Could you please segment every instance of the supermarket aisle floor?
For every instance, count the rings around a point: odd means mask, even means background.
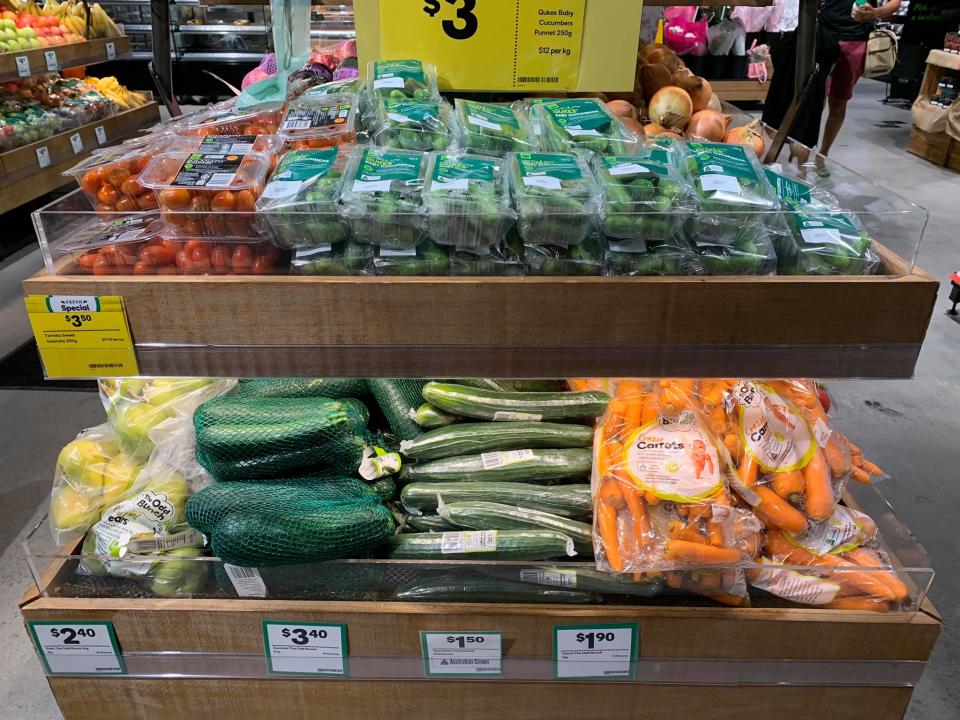
[[[860,83],[834,158],[927,208],[932,216],[919,262],[945,282],[915,379],[908,381],[829,383],[836,400],[839,425],[893,476],[882,486],[901,519],[913,529],[939,571],[931,596],[945,619],[944,632],[907,716],[912,720],[954,720],[960,700],[960,573],[956,572],[960,546],[956,529],[956,509],[960,504],[960,488],[954,480],[960,424],[960,413],[955,406],[960,380],[956,357],[960,342],[960,326],[945,315],[948,273],[960,265],[960,249],[949,242],[956,237],[956,206],[960,178],[904,152],[910,113],[881,105],[882,86],[873,82]],[[19,542],[40,516],[49,490],[51,467],[57,451],[78,429],[99,423],[103,414],[96,394],[76,392],[0,391],[0,417],[4,418],[4,442],[0,449],[0,466],[9,469],[0,490],[0,632],[7,642],[0,644],[0,719],[43,720],[60,717],[23,629],[15,604],[30,578]],[[6,347],[11,333],[25,332],[18,281],[39,259],[24,258],[19,268],[0,268],[0,348]]]

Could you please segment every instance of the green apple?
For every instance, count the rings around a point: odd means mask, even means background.
[[[19,28],[16,31],[17,36],[21,38],[25,38],[30,39],[36,37],[36,33],[34,29],[29,27]]]
[[[38,39],[36,38],[32,38],[30,39],[29,40],[29,46],[31,49],[35,49],[40,47],[40,43]]]
[[[15,41],[18,43],[19,49],[25,50],[30,48],[30,40],[24,37],[20,37]]]

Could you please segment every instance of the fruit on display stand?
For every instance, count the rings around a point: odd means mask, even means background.
[[[141,106],[150,101],[146,93],[131,91],[119,83],[116,77],[110,76],[103,78],[98,78],[87,75],[85,81],[92,85],[95,89],[107,97],[122,110],[127,110]]]

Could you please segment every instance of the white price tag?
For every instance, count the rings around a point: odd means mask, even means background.
[[[224,563],[223,567],[231,581],[239,597],[257,597],[261,598],[266,597],[266,587],[257,569],[253,567],[242,567]]]
[[[83,142],[81,137],[79,133],[73,133],[69,138],[71,146],[73,150],[74,154],[78,154],[83,151]]]
[[[559,178],[548,176],[528,176],[523,176],[523,182],[525,186],[539,187],[547,189],[553,189],[557,190],[561,189],[561,182]]]
[[[554,656],[557,678],[596,678],[631,677],[634,672],[634,664],[638,655],[638,626],[634,624],[621,625],[554,626]]]
[[[502,126],[499,124],[491,122],[477,115],[470,114],[467,117],[468,124],[487,129],[498,131],[502,131]]]
[[[50,166],[51,162],[49,151],[46,146],[41,146],[36,149],[36,153],[38,164],[40,168],[45,168]]]
[[[739,182],[736,177],[719,174],[702,175],[699,181],[704,192],[709,192],[713,191],[739,194],[741,190]]]
[[[650,173],[650,170],[646,167],[637,163],[624,163],[609,168],[609,174],[614,177],[618,176],[639,174],[644,173]]]
[[[421,640],[426,676],[471,675],[502,675],[502,635],[498,632],[421,632]]]
[[[19,77],[29,77],[31,74],[29,59],[27,56],[16,56],[15,61]]]
[[[98,144],[102,146],[107,142],[106,132],[104,126],[97,126],[95,129],[95,134]]]
[[[262,621],[265,653],[269,672],[276,674],[300,674],[347,675],[347,635],[346,624],[326,624]]]
[[[55,50],[46,50],[44,55],[46,66],[48,72],[56,72],[59,70],[59,66],[57,56]]]
[[[112,622],[75,622],[36,621],[27,623],[30,633],[49,674],[125,674],[126,670],[116,640]]]
[[[115,43],[111,41],[105,44],[106,60],[113,60],[116,56],[116,52]]]

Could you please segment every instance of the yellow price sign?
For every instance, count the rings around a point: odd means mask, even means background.
[[[80,378],[138,376],[139,369],[122,298],[118,296],[58,296],[30,295],[26,298],[26,307],[47,378]]]
[[[585,22],[585,0],[392,0],[380,3],[380,57],[390,59],[417,58],[437,65],[441,88],[464,90],[546,91],[572,91],[577,89]]]

